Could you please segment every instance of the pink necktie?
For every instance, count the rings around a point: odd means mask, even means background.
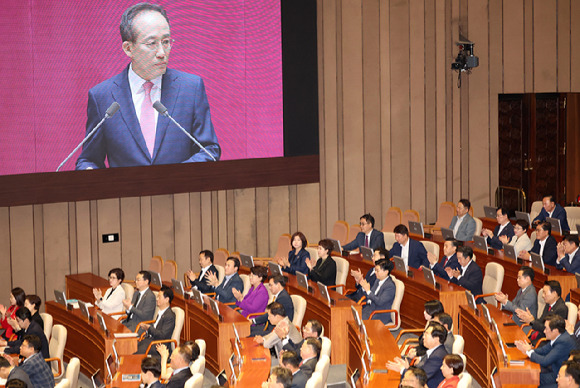
[[[150,95],[153,84],[152,82],[145,82],[143,86],[145,93],[145,97],[141,107],[141,112],[140,123],[143,135],[149,152],[151,157],[153,156],[153,152],[154,148],[156,131],[155,124],[154,108],[152,106],[151,96]]]
[[[367,236],[366,234],[365,239],[365,247],[367,247],[368,249],[369,245],[368,234]]]

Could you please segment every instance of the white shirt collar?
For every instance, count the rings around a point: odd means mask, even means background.
[[[147,81],[140,77],[132,68],[132,64],[130,64],[128,72],[128,78],[131,89],[134,94],[140,93],[144,93],[143,84]],[[153,88],[161,89],[162,83],[162,74],[156,78],[150,81],[154,84]]]

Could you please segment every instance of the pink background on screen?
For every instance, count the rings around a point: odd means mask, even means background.
[[[53,171],[85,136],[87,94],[91,87],[123,71],[130,61],[122,51],[119,24],[122,12],[136,1],[20,0],[4,4],[0,27],[5,56],[0,65],[0,175]],[[157,2],[166,8],[171,24],[172,36],[176,41],[170,57],[169,67],[199,75],[204,79],[214,125],[222,151],[221,160],[283,156],[282,85],[280,0],[209,0],[167,1],[161,0]],[[79,151],[64,165],[63,170],[73,170]]]

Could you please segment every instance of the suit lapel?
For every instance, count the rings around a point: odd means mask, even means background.
[[[173,116],[179,90],[179,84],[175,81],[178,77],[177,73],[176,73],[169,68],[163,77],[162,84],[161,102],[167,109],[169,114]],[[157,123],[155,143],[154,151],[152,160],[155,161],[156,157],[163,141],[170,121],[167,117],[159,115]]]

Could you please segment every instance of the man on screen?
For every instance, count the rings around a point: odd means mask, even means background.
[[[170,52],[175,41],[171,38],[169,20],[164,9],[160,6],[147,3],[140,3],[128,8],[122,16],[120,27],[123,51],[131,60],[130,65],[120,74],[92,88],[89,92],[87,112],[87,135],[104,116],[105,112],[113,102],[119,102],[120,111],[104,122],[103,126],[86,142],[76,165],[77,170],[105,168],[105,157],[110,167],[121,167],[205,161],[212,160],[210,156],[189,139],[170,119],[159,114],[151,105],[158,100],[168,109],[168,113],[218,160],[221,152],[211,119],[209,106],[203,80],[198,76],[167,68]]]

